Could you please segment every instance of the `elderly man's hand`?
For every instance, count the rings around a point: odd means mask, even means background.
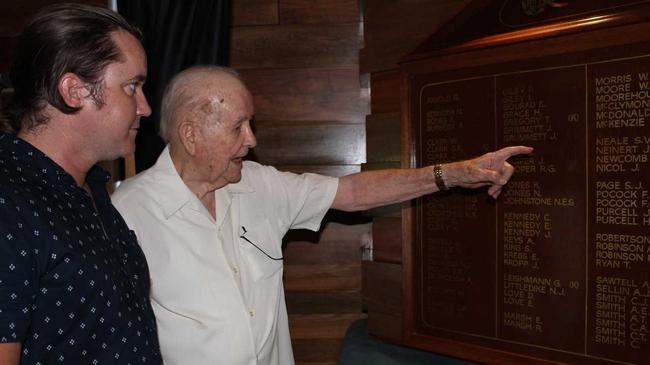
[[[511,157],[522,154],[529,154],[533,152],[533,148],[524,146],[510,146],[494,152],[487,153],[479,157],[473,159],[450,163],[443,165],[443,179],[448,187],[457,186],[468,188],[474,188],[489,185],[488,194],[496,199],[500,193],[502,188],[510,179],[514,171],[513,166],[506,161]]]

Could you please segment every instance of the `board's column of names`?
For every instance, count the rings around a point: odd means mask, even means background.
[[[650,196],[647,176],[650,172],[650,61],[647,57],[638,59],[590,66],[589,81],[591,153],[589,210],[591,217],[590,238],[592,252],[589,257],[592,281],[590,288],[591,319],[588,329],[590,352],[599,355],[605,352],[615,355],[617,359],[634,362],[646,359],[650,355],[649,328],[650,283],[648,279],[650,271],[650,236],[648,232],[650,224]]]
[[[433,328],[493,335],[492,306],[477,307],[472,304],[490,296],[493,280],[492,267],[485,267],[485,258],[494,256],[493,245],[477,241],[474,232],[484,232],[486,237],[494,240],[494,215],[482,194],[446,194],[442,193],[423,197],[421,207],[423,230],[420,242],[421,246],[423,323]],[[421,97],[420,163],[424,166],[470,158],[493,149],[493,141],[485,138],[494,135],[493,125],[482,123],[493,108],[493,102],[490,96],[493,86],[492,78],[487,78],[465,83],[452,83],[432,85],[424,88]]]
[[[581,76],[584,72],[579,67],[549,72],[534,72],[498,77],[497,82],[497,94],[499,98],[497,105],[497,131],[500,145],[529,145],[535,148],[534,155],[518,157],[512,160],[517,172],[499,199],[498,225],[500,249],[499,272],[499,321],[501,337],[564,350],[579,351],[583,344],[579,328],[583,328],[584,308],[584,265],[580,265],[580,258],[584,257],[585,241],[567,242],[563,239],[564,232],[573,231],[584,238],[584,216],[580,213],[584,198],[584,99],[577,88],[584,88]],[[567,148],[579,154],[567,157]],[[576,323],[567,327],[567,321]]]

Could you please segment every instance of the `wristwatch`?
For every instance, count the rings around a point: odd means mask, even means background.
[[[437,186],[440,191],[444,191],[448,190],[448,188],[445,184],[443,178],[442,164],[435,164],[433,168],[433,174],[436,186]]]

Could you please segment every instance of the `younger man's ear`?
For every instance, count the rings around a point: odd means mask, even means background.
[[[68,72],[62,75],[58,83],[58,90],[63,99],[68,106],[76,108],[82,107],[89,94],[86,83],[81,80],[76,74]]]

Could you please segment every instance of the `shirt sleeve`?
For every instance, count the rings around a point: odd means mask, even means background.
[[[36,296],[36,269],[33,257],[35,248],[30,248],[26,241],[24,232],[27,228],[26,224],[20,220],[19,207],[4,198],[0,194],[0,343],[15,342],[22,342],[30,325],[33,300]]]
[[[288,229],[307,229],[315,231],[319,229],[323,218],[333,203],[338,187],[338,178],[309,173],[299,175],[287,172],[279,172],[275,170],[277,173],[276,177],[277,181],[273,185],[273,190],[279,190],[273,193],[273,199],[279,199],[281,205],[285,210],[286,217],[288,217]]]

